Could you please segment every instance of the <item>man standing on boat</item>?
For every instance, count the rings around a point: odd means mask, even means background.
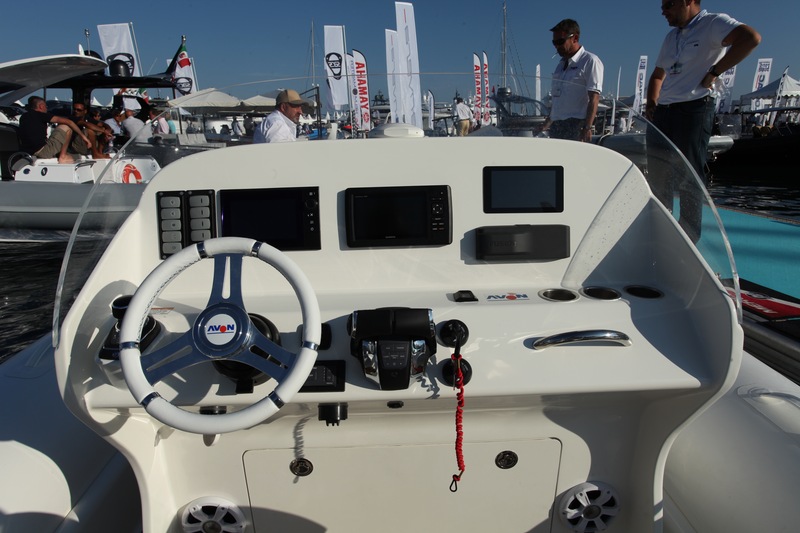
[[[663,43],[647,88],[646,117],[675,144],[704,182],[708,145],[712,130],[715,107],[714,83],[721,74],[739,63],[757,47],[762,37],[752,28],[724,14],[709,13],[700,6],[702,0],[661,0],[661,13],[673,29],[668,33]],[[694,240],[700,237],[700,199],[681,196],[682,225]],[[671,210],[673,203],[673,192],[668,168],[660,172],[651,172],[651,184],[657,197]]]
[[[302,106],[309,103],[294,90],[288,89],[280,92],[276,99],[276,109],[261,122],[254,132],[253,143],[267,143],[292,142],[296,140],[297,134],[297,128],[302,112]]]
[[[47,111],[47,105],[43,97],[33,96],[28,99],[28,111],[21,116],[19,122],[18,136],[20,144],[20,150],[41,158],[50,158],[57,157],[59,163],[65,164],[74,162],[73,156],[66,153],[74,136],[80,137],[86,144],[87,149],[91,146],[91,142],[88,138],[74,122],[68,118],[57,116]],[[58,124],[51,134],[47,137],[47,128],[49,123]]]
[[[463,98],[457,96],[454,112],[456,123],[456,132],[457,136],[464,136],[468,135],[470,128],[475,121],[473,114],[469,107],[464,103]]]
[[[592,129],[598,107],[602,87],[604,67],[602,62],[596,55],[589,52],[579,43],[580,28],[577,22],[571,19],[564,19],[551,29],[553,36],[552,42],[561,58],[553,74],[551,112],[543,127],[543,131],[549,131],[549,137],[587,142],[591,141]]]

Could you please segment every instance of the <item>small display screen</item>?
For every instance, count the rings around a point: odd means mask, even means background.
[[[297,188],[220,190],[221,235],[251,238],[269,244],[282,251],[309,250],[321,250],[319,224],[318,188],[314,187]]]
[[[483,204],[485,213],[539,213],[564,212],[564,170],[561,166],[543,167],[483,167]]]
[[[450,192],[448,186],[407,186],[399,187],[354,188],[345,191],[347,240],[349,247],[409,246],[450,244],[452,237],[450,219]]]

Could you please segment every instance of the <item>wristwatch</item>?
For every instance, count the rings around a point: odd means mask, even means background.
[[[721,75],[716,71],[717,65],[715,64],[713,65],[712,65],[708,72],[712,74],[714,77],[718,77]]]

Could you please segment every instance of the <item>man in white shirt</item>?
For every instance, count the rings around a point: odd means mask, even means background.
[[[464,136],[468,135],[471,126],[476,122],[472,112],[468,106],[464,103],[463,98],[457,96],[455,108],[456,132],[457,136]]]
[[[709,13],[700,7],[701,0],[660,0],[662,14],[673,29],[666,36],[648,84],[646,110],[646,116],[684,155],[701,180],[706,181],[705,172],[708,145],[712,130],[715,107],[714,83],[721,74],[741,61],[760,43],[761,37],[755,30],[725,14]],[[702,208],[702,198],[693,192],[679,191],[680,195],[680,214],[681,224],[695,243],[700,235]],[[675,192],[670,169],[661,165],[658,157],[648,162],[650,184],[654,193],[668,209],[672,210]],[[656,133],[648,131],[648,145],[655,147],[664,143]]]
[[[553,36],[552,42],[562,59],[554,71],[551,91],[552,99],[551,111],[543,127],[543,131],[549,131],[549,137],[587,142],[591,142],[592,128],[597,112],[602,85],[604,68],[603,64],[597,56],[585,50],[579,42],[580,28],[577,22],[571,19],[564,19],[551,29]]]
[[[263,120],[254,132],[253,143],[295,142],[297,135],[297,125],[302,114],[302,106],[310,103],[302,98],[295,90],[287,89],[279,93],[276,99],[276,109]]]

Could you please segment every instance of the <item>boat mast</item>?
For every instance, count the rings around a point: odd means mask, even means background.
[[[507,41],[507,24],[506,7],[506,3],[504,0],[503,5],[503,29],[501,39],[501,60],[502,82],[502,87],[507,87],[506,59]]]
[[[314,27],[314,23],[312,19],[311,24],[311,75],[312,87],[316,87],[315,78],[315,50]]]

